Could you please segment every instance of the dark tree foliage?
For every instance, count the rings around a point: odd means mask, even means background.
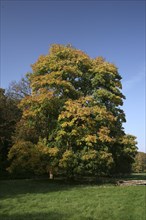
[[[19,121],[21,113],[20,109],[17,108],[16,102],[9,97],[5,95],[5,90],[1,88],[0,89],[0,166],[1,172],[4,171],[8,164],[7,157],[8,152],[10,149],[12,145],[12,135],[14,134],[16,123]]]

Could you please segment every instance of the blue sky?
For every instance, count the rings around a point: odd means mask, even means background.
[[[50,44],[55,43],[65,44],[70,43],[75,47],[82,50],[92,57],[101,56],[112,62],[119,68],[119,72],[122,77],[123,92],[126,97],[123,108],[126,114],[127,121],[124,125],[126,132],[137,136],[138,146],[140,151],[146,151],[145,144],[145,24],[145,1],[141,0],[133,1],[134,0],[97,1],[80,1],[76,0],[72,1],[42,1],[36,0],[29,1],[1,0],[1,88],[7,88],[10,82],[14,80],[18,81],[26,73],[31,71],[30,65],[34,63],[41,54],[47,54]]]

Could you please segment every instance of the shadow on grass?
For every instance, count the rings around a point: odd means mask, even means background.
[[[45,212],[31,213],[25,213],[21,214],[19,213],[7,215],[8,214],[0,214],[0,219],[5,220],[28,220],[26,219],[31,220],[55,220],[68,219],[68,216],[65,214],[54,212],[50,212],[50,211],[46,213]]]
[[[71,184],[66,184],[61,181],[57,181],[53,180],[51,181],[48,179],[41,179],[36,180],[30,179],[26,179],[22,180],[8,180],[0,181],[0,198],[11,198],[15,197],[19,195],[26,194],[35,194],[50,193],[60,191],[65,191],[75,187],[75,185]]]
[[[64,220],[71,219],[75,216],[72,216],[66,213],[53,212],[47,211],[49,212],[47,212],[27,213],[9,214],[11,215],[5,214],[0,214],[0,219],[3,220]],[[96,220],[96,219],[92,217],[88,217],[82,216],[80,215],[79,219],[84,220]],[[77,219],[76,217],[75,219]]]
[[[88,177],[87,180],[85,179],[80,180],[76,181],[65,181],[65,179],[58,179],[54,180],[44,179],[34,179],[8,180],[4,180],[0,181],[0,198],[13,198],[19,195],[26,194],[35,194],[50,193],[60,191],[67,191],[76,188],[86,187],[90,185],[100,185],[98,186],[104,185],[108,185],[110,184],[115,185],[118,180],[144,180],[146,179],[146,175],[144,174],[131,174],[133,175],[129,175],[117,178],[118,177],[112,178],[105,178],[105,177],[97,179],[97,178],[92,180],[92,178]]]
[[[88,178],[88,180],[85,179],[73,181],[69,180],[68,181],[64,179],[57,179],[53,180],[45,179],[37,179],[11,180],[4,180],[0,181],[0,198],[2,199],[11,198],[15,198],[20,195],[29,194],[40,194],[44,193],[45,194],[61,191],[66,191],[70,190],[74,188],[80,188],[90,186],[98,185],[109,184],[109,180],[105,179],[101,179],[97,181],[96,179],[93,180]]]
[[[6,198],[14,198],[20,195],[27,194],[40,194],[44,193],[45,194],[61,191],[68,191],[74,188],[81,188],[93,185],[103,185],[102,181],[96,182],[98,181],[74,181],[62,179],[51,180],[47,179],[25,179],[17,180],[19,179],[15,180],[1,180],[0,183],[0,197],[1,199]]]

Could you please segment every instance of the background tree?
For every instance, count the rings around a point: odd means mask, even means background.
[[[16,104],[13,100],[5,95],[5,90],[1,88],[0,89],[0,168],[1,172],[4,172],[8,164],[7,157],[8,152],[10,148],[12,145],[12,136],[14,133],[16,124],[20,118],[21,113]]]
[[[135,161],[133,165],[133,172],[139,172],[137,173],[142,172],[146,172],[146,153],[142,152],[138,152],[135,158]]]
[[[12,99],[18,102],[19,101],[26,96],[30,95],[31,93],[30,83],[29,79],[30,73],[28,73],[18,82],[14,81],[13,80],[10,84],[7,90],[6,91],[6,96],[7,96]]]
[[[33,72],[29,75],[31,94],[22,99],[19,106],[22,111],[22,117],[17,126],[15,137],[15,142],[21,141],[30,142],[37,147],[41,139],[46,147],[39,148],[44,156],[45,165],[51,173],[55,169],[64,171],[67,176],[71,176],[82,173],[106,174],[130,172],[132,163],[134,159],[137,150],[136,145],[135,137],[131,135],[126,135],[123,128],[123,122],[125,122],[125,115],[121,107],[123,103],[124,96],[121,91],[122,87],[121,82],[121,78],[115,65],[106,61],[101,57],[93,59],[83,52],[74,48],[69,45],[65,46],[61,45],[52,45],[48,55],[39,57],[38,61],[32,65]],[[52,157],[44,155],[44,149],[48,149],[49,152],[56,148],[57,153]],[[11,154],[12,163],[17,160],[17,156],[12,149]],[[120,165],[123,163],[127,165],[124,166]]]

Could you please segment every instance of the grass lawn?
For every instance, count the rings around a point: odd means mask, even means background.
[[[146,207],[146,195],[145,186],[121,186],[107,185],[88,185],[90,184],[82,185],[68,184],[56,182],[51,182],[48,180],[2,180],[0,183],[0,219],[3,220],[146,220],[146,215],[145,211]]]

